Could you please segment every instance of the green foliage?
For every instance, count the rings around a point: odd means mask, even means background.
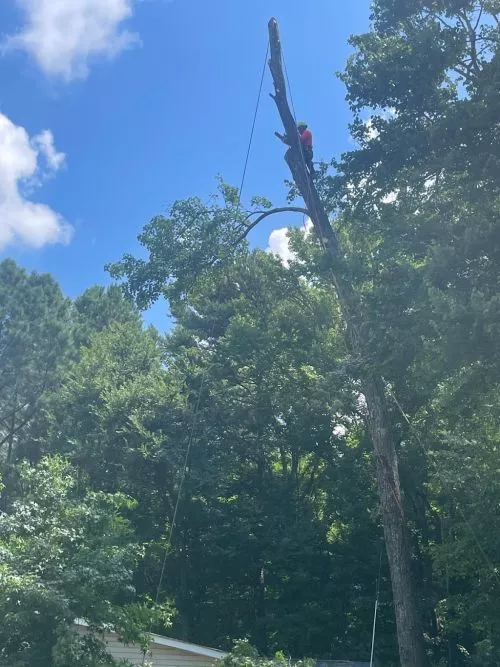
[[[274,659],[269,659],[260,655],[258,651],[246,640],[236,640],[232,650],[221,662],[222,667],[283,667],[286,665],[296,667],[311,667],[315,664],[314,660],[307,659],[292,662],[285,657],[284,653],[280,651],[275,654]]]
[[[115,661],[106,651],[104,644],[94,633],[84,634],[80,634],[76,632],[68,626],[59,626],[57,634],[56,642],[52,651],[52,662],[44,664],[50,664],[54,667],[104,667],[108,666],[121,667],[130,667],[128,663]]]
[[[121,280],[126,278],[125,292],[134,298],[140,308],[146,308],[161,296],[174,300],[185,298],[195,283],[197,276],[235,254],[242,246],[248,222],[245,212],[240,209],[237,190],[221,182],[218,195],[214,195],[208,205],[195,197],[174,203],[167,217],[157,216],[145,227],[138,239],[148,252],[148,259],[144,260],[125,255],[121,261],[109,265],[108,269],[114,278]]]
[[[343,76],[356,118],[352,130],[360,146],[339,161],[340,176],[331,183],[330,194],[343,209],[341,223],[355,283],[362,295],[363,318],[372,341],[373,360],[391,386],[405,417],[395,404],[394,423],[400,434],[402,475],[415,532],[423,599],[428,607],[428,634],[435,664],[469,665],[495,663],[495,647],[500,645],[496,612],[498,552],[498,518],[490,511],[499,503],[496,479],[497,434],[491,418],[497,392],[498,350],[496,342],[499,239],[498,136],[498,95],[493,92],[492,80],[498,77],[498,6],[453,0],[446,2],[379,0],[373,4],[372,31],[353,39],[354,53]]]
[[[58,385],[62,366],[69,349],[71,332],[70,325],[70,301],[64,298],[58,285],[50,276],[33,273],[29,275],[11,260],[4,260],[0,265],[0,461],[10,465],[16,458],[19,440],[26,432],[38,414],[48,392]]]
[[[93,628],[119,620],[116,607],[133,598],[132,578],[135,566],[141,555],[141,547],[134,542],[129,523],[123,514],[134,509],[134,502],[122,495],[79,490],[77,481],[67,463],[58,457],[43,459],[37,467],[23,464],[18,467],[19,500],[13,502],[8,512],[0,516],[0,612],[2,619],[0,630],[0,664],[19,667],[37,664],[50,664],[54,653],[54,664],[60,666],[72,664],[66,661],[70,652],[87,653],[92,646],[96,646],[95,659],[101,659],[102,649],[96,635],[84,640],[73,635],[70,630],[75,618],[87,618]],[[100,662],[75,662],[89,667]]]
[[[314,233],[290,232],[295,258],[288,266],[262,251],[249,252],[245,239],[249,222],[236,189],[221,182],[217,196],[206,203],[195,197],[174,203],[168,215],[154,218],[139,237],[147,258],[126,257],[109,267],[124,289],[93,287],[71,304],[50,277],[27,273],[8,260],[0,264],[0,455],[3,481],[0,529],[0,664],[94,667],[111,664],[101,641],[102,624],[111,622],[125,640],[146,646],[150,628],[209,645],[231,646],[235,637],[248,637],[249,642],[237,642],[224,667],[279,667],[293,657],[366,659],[369,652],[381,529],[364,403],[359,393],[360,364],[384,377],[390,400],[390,415],[397,440],[406,514],[410,521],[414,570],[430,657],[435,665],[492,667],[500,663],[499,562],[500,544],[499,415],[500,254],[499,1],[485,0],[480,8],[467,0],[375,0],[370,31],[351,40],[354,51],[342,76],[354,117],[351,130],[358,146],[337,161],[335,178],[322,171],[316,183],[328,211],[335,214],[348,277],[359,295],[358,323],[367,354],[354,360],[344,340],[345,327],[331,283],[331,273]],[[387,566],[383,558],[376,658],[386,666],[398,664]],[[166,338],[142,326],[139,311],[164,295],[177,322]],[[71,626],[75,617],[86,617],[92,632],[77,635]],[[167,543],[182,477],[183,481],[172,543]],[[269,200],[255,196],[251,210],[269,210]],[[153,604],[167,548],[159,605]],[[182,473],[188,444],[191,450],[185,477]]]
[[[258,251],[200,280],[186,307],[177,306],[178,325],[167,340],[167,367],[192,408],[185,416],[189,421],[196,406],[197,428],[165,580],[167,590],[174,591],[178,613],[172,630],[185,633],[192,625],[199,641],[224,645],[244,629],[264,653],[284,646],[293,655],[339,652],[363,658],[368,654],[373,601],[373,570],[377,568],[377,524],[371,466],[358,411],[356,389],[345,370],[343,336],[337,329],[338,315],[336,301],[329,291],[312,287],[270,255]],[[344,439],[342,426],[355,423],[358,433]],[[353,591],[346,573],[351,566],[359,588]],[[351,618],[339,612],[342,606],[352,610]],[[340,432],[332,437],[332,419]],[[356,530],[350,523],[356,515]],[[381,624],[389,622],[382,613]],[[309,633],[300,631],[305,623]]]
[[[140,326],[140,315],[133,305],[125,298],[122,290],[116,285],[112,285],[106,288],[95,286],[86,290],[74,303],[74,308],[76,312],[75,343],[77,347],[90,344],[92,334],[100,332],[109,326],[118,324],[136,326]]]

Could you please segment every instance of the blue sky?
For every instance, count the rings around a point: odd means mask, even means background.
[[[103,267],[126,252],[139,252],[136,236],[152,215],[166,211],[173,200],[193,195],[205,197],[215,190],[217,173],[234,185],[239,185],[267,40],[267,20],[273,15],[278,18],[297,114],[308,121],[314,133],[316,158],[329,159],[350,147],[347,125],[349,120],[343,85],[335,77],[335,71],[343,68],[349,52],[348,36],[368,29],[369,1],[357,0],[351,3],[329,0],[85,0],[1,0],[0,11],[3,50],[0,59],[0,258],[11,257],[27,268],[53,273],[67,295],[74,297],[93,284],[110,282]],[[280,127],[273,101],[267,96],[272,86],[267,73],[243,197],[262,193],[279,206],[285,199],[283,148],[272,133]],[[252,243],[266,248],[271,230],[302,221],[291,217],[267,220],[251,237]],[[165,326],[165,310],[162,304],[145,317],[161,328]]]

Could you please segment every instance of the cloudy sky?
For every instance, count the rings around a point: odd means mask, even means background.
[[[314,133],[316,157],[328,159],[349,147],[348,116],[342,84],[334,77],[349,56],[348,36],[368,28],[368,0],[346,3],[339,0],[67,0],[1,0],[0,11],[0,258],[12,257],[28,269],[51,272],[72,298],[94,283],[110,282],[103,269],[104,264],[138,248],[136,237],[143,225],[155,214],[165,211],[173,200],[193,195],[208,196],[219,173],[227,181],[239,185],[266,46],[268,20],[272,14],[279,19],[296,111],[308,121]],[[272,137],[279,125],[274,105],[267,95],[272,84],[267,77],[245,187],[246,195],[263,194],[280,206],[285,200],[283,146]],[[254,244],[287,254],[285,224],[302,224],[301,216],[268,220],[250,239]],[[147,317],[161,327],[164,314],[157,309]]]

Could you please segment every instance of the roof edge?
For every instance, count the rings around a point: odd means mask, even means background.
[[[221,659],[227,656],[227,652],[212,648],[175,639],[152,633],[151,634],[152,642],[159,646],[164,646],[185,651],[189,653],[213,658],[217,659]],[[75,619],[74,624],[80,626],[87,627],[90,625],[83,619]],[[112,632],[116,632],[111,628],[106,626],[105,631]]]

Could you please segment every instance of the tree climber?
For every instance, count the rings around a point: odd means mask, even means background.
[[[297,128],[299,135],[300,142],[305,163],[308,168],[311,175],[315,175],[315,170],[313,160],[313,143],[312,134],[307,125],[304,121],[299,121],[297,124]],[[275,131],[275,135],[284,143],[290,146],[290,142],[287,136],[279,133]]]

